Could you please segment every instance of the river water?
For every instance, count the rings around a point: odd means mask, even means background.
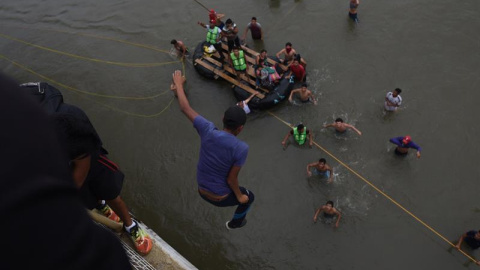
[[[307,61],[309,87],[319,99],[318,106],[283,103],[270,112],[289,123],[303,123],[314,132],[314,140],[342,162],[337,161],[318,148],[309,149],[291,145],[284,151],[279,143],[288,131],[286,125],[265,111],[252,114],[239,137],[250,145],[248,161],[240,173],[240,184],[252,190],[256,196],[246,228],[228,232],[223,225],[232,215],[234,208],[217,209],[197,196],[195,175],[200,140],[191,124],[180,112],[177,102],[168,90],[173,70],[185,68],[187,80],[186,88],[192,107],[221,127],[222,112],[235,102],[229,83],[207,80],[197,75],[190,61],[183,67],[170,52],[170,39],[183,40],[192,50],[205,36],[205,31],[195,23],[208,20],[207,11],[196,1],[151,0],[115,1],[4,0],[0,5],[0,68],[19,82],[48,80],[62,91],[67,102],[80,106],[87,112],[115,161],[122,167],[127,177],[122,194],[130,209],[199,269],[476,269],[463,254],[451,250],[446,242],[363,181],[368,181],[447,239],[453,241],[467,230],[480,228],[478,153],[480,149],[477,103],[480,98],[480,41],[478,37],[480,2],[476,0],[450,1],[444,0],[362,1],[358,10],[360,23],[356,26],[347,19],[348,1],[281,1],[277,0],[201,1],[203,5],[231,17],[243,31],[251,16],[257,16],[266,33],[264,43],[253,43],[250,36],[247,41],[251,47],[277,53],[289,40]],[[423,148],[422,157],[417,160],[412,153],[404,159],[395,156],[389,138],[408,134]],[[312,223],[314,210],[330,199],[344,215],[337,230],[327,221]],[[320,178],[308,178],[305,171],[306,165],[324,156],[335,171],[335,181],[331,184]],[[396,114],[384,114],[383,103],[385,94],[397,87],[402,88],[403,105]],[[343,137],[321,127],[339,117],[363,131],[362,137],[350,132]],[[117,99],[101,96],[151,97],[143,100]],[[111,62],[159,64],[141,67],[130,64],[117,65]],[[358,173],[364,180],[347,169],[342,163]],[[72,89],[90,92],[95,95],[76,92]]]

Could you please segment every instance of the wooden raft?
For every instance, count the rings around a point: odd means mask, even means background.
[[[230,65],[226,63],[223,65],[223,69],[220,69],[221,63],[213,58],[204,56],[195,60],[195,65],[200,65],[206,69],[209,70],[215,74],[215,79],[220,77],[233,84],[232,87],[237,86],[252,94],[258,91],[260,93],[256,95],[258,98],[262,99],[266,96],[261,92],[268,93],[269,90],[262,88],[256,88],[256,75],[254,70],[253,65],[255,65],[256,57],[258,53],[251,49],[242,45],[241,47],[244,52],[245,59],[247,63],[246,75],[241,74],[240,79],[248,83],[250,85],[247,85],[238,80],[234,69]],[[228,46],[224,43],[222,43],[222,52],[225,58],[225,59],[229,59]],[[278,63],[272,59],[268,58],[268,62],[273,66]],[[219,58],[219,52],[217,52],[213,55]],[[285,67],[282,64],[278,64],[283,68]]]

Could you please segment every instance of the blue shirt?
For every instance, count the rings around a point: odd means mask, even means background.
[[[243,166],[246,160],[248,153],[248,145],[244,142],[238,139],[232,134],[217,129],[214,124],[201,116],[198,116],[194,119],[193,124],[201,139],[201,144],[198,164],[197,165],[197,181],[199,188],[206,190],[218,195],[224,195],[232,192],[227,182],[227,177],[232,166]]]
[[[391,138],[390,141],[391,143],[395,144],[400,147],[403,148],[413,148],[417,150],[417,151],[421,151],[421,147],[413,142],[414,141],[411,141],[407,144],[403,144],[403,142],[402,142],[404,137],[398,137],[394,138]]]

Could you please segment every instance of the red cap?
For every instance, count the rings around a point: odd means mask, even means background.
[[[403,144],[408,144],[411,140],[411,136],[408,135],[404,137],[402,141]]]
[[[212,14],[216,13],[215,12],[214,9],[211,9],[210,12]]]

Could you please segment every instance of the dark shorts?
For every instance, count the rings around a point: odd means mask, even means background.
[[[112,200],[119,196],[123,185],[124,175],[119,169],[117,165],[108,159],[106,155],[102,154],[92,155],[90,171],[83,185],[80,189],[80,195],[87,208],[91,209],[95,208],[99,200]]]
[[[303,103],[310,103],[311,101],[309,97],[307,100],[299,100]]]
[[[357,21],[358,20],[357,15],[357,13],[353,14],[349,12],[349,16],[353,21]]]
[[[231,40],[227,40],[227,43],[229,52],[231,52],[234,46],[240,47],[240,41],[238,37],[239,36],[235,37],[235,39]]]
[[[395,149],[395,151],[394,151],[396,155],[403,156],[407,155],[408,153],[409,152],[403,153],[399,151],[397,150],[399,149]]]

